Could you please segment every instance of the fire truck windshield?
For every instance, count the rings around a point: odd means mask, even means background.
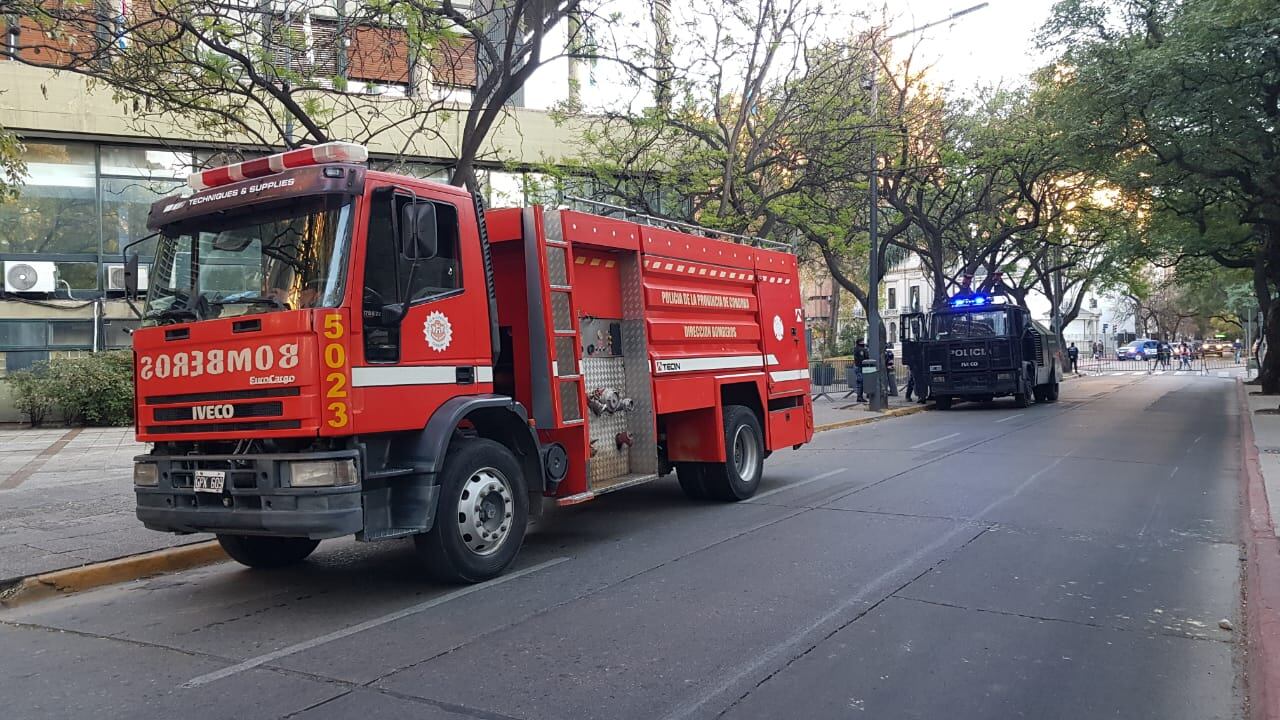
[[[151,270],[151,280],[144,317],[147,323],[199,320],[303,308],[337,306],[341,301],[352,219],[352,204],[346,196],[313,196],[255,205],[193,218],[165,228]]]
[[[1001,308],[983,311],[951,313],[938,313],[933,316],[933,339],[940,340],[973,339],[1007,336],[1008,318],[1006,311]]]

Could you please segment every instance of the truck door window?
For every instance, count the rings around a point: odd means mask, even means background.
[[[437,228],[437,251],[435,257],[416,259],[406,258],[402,253],[392,214],[394,205],[395,217],[402,217],[403,208],[414,201],[412,196],[396,193],[393,198],[383,194],[376,194],[371,205],[365,259],[362,314],[365,331],[365,357],[369,362],[395,362],[399,360],[400,327],[385,325],[382,311],[384,306],[402,304],[406,306],[430,301],[455,292],[462,287],[460,274],[458,216],[456,208],[446,203],[434,202]],[[418,202],[433,202],[419,197]]]

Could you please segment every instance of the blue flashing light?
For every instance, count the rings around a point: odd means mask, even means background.
[[[982,306],[991,304],[992,300],[989,296],[976,295],[978,296],[960,297],[950,299],[950,307],[957,308]]]

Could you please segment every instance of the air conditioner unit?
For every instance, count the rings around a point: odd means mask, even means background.
[[[125,290],[125,267],[122,263],[106,264],[107,282],[107,289],[110,291],[121,291]],[[138,269],[138,287],[141,292],[145,292],[148,284],[148,265],[139,264]]]
[[[6,292],[15,293],[50,293],[56,290],[56,268],[55,263],[46,261],[19,261],[4,261],[4,285]]]

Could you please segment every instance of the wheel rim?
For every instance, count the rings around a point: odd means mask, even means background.
[[[753,483],[758,472],[760,451],[755,432],[749,425],[740,425],[735,432],[732,445],[732,460],[736,474],[743,482],[748,484]]]
[[[474,554],[484,556],[494,553],[501,547],[511,532],[514,509],[514,503],[510,483],[503,473],[492,467],[486,467],[475,471],[464,484],[458,500],[457,513],[460,534],[465,545]]]

